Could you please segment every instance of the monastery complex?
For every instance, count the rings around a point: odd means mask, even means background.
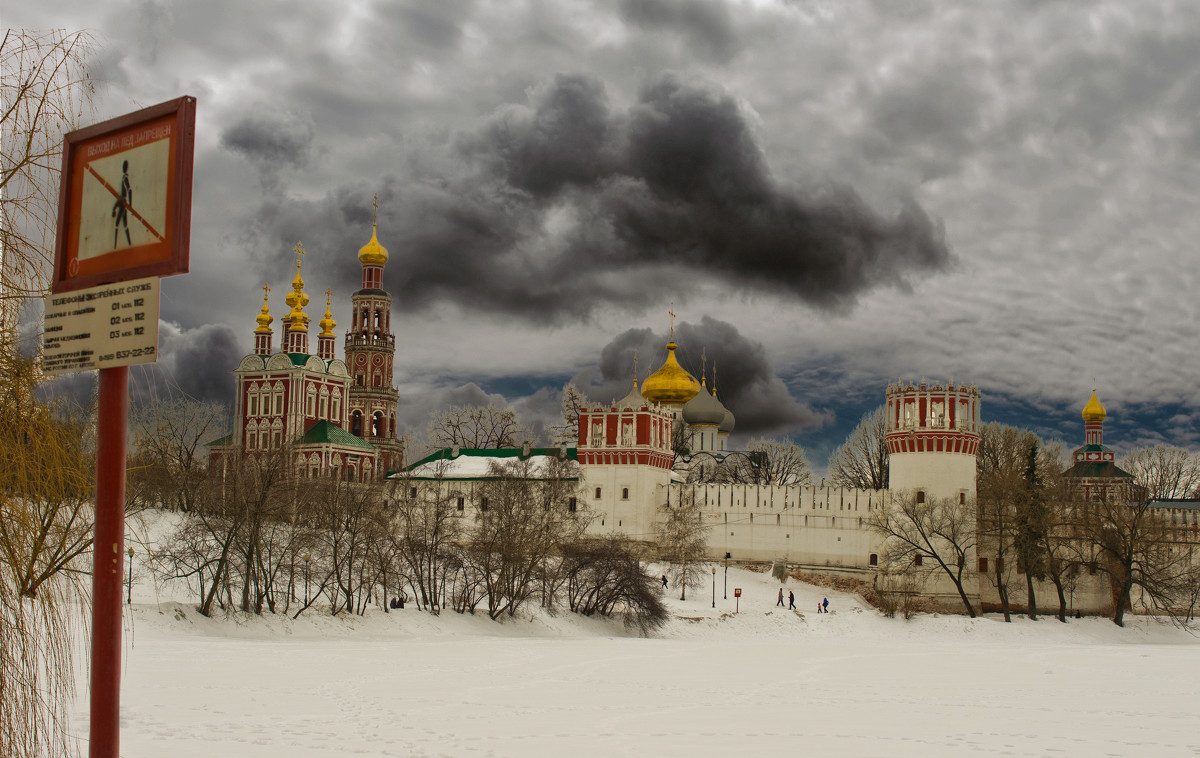
[[[635,378],[627,396],[612,402],[589,402],[580,412],[576,448],[445,449],[418,461],[406,462],[396,427],[397,392],[393,376],[395,341],[383,272],[389,256],[373,227],[370,240],[359,252],[363,286],[351,296],[353,320],[344,336],[344,359],[337,359],[329,290],[314,353],[309,353],[309,300],[298,261],[282,324],[281,350],[274,352],[268,286],[255,331],[255,350],[233,369],[237,389],[234,433],[208,446],[213,466],[235,457],[286,450],[300,476],[339,478],[387,488],[395,496],[422,496],[422,488],[454,501],[465,519],[482,507],[476,485],[494,474],[492,464],[517,459],[536,466],[563,459],[577,462],[577,493],[570,506],[593,515],[589,531],[598,535],[618,533],[651,544],[665,509],[695,506],[706,526],[709,558],[739,562],[780,562],[808,572],[879,582],[884,540],[869,527],[870,516],[903,495],[974,503],[981,419],[980,390],[974,385],[925,383],[888,385],[884,391],[890,486],[882,491],[820,486],[694,483],[686,475],[692,466],[716,463],[740,454],[728,444],[736,420],[702,376],[699,381],[677,362],[675,341],[668,341],[666,361],[639,386]],[[1102,439],[1104,411],[1094,393],[1083,412],[1085,438],[1066,474],[1086,498],[1112,498],[1130,492],[1131,476],[1117,467]],[[1113,604],[1106,577],[1080,576],[1074,586],[1071,609],[1087,613],[1106,613]],[[989,580],[987,547],[981,542],[967,570],[972,600],[994,605],[996,592]],[[951,586],[935,577],[924,590],[930,599],[953,611],[961,607]],[[1199,510],[1196,503],[1163,503],[1164,512],[1195,527]],[[678,429],[683,430],[687,453],[677,457]],[[1013,583],[1014,604],[1021,603],[1024,581]],[[1040,597],[1052,598],[1053,588],[1038,587]]]

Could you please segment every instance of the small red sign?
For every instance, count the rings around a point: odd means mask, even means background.
[[[735,596],[735,598],[740,598],[740,597],[742,593],[742,589],[740,588],[735,588],[734,592]]]

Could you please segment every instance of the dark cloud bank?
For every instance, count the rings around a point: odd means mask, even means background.
[[[715,377],[718,398],[735,414],[737,435],[743,440],[759,435],[778,435],[821,426],[828,420],[827,414],[818,412],[793,398],[775,371],[763,345],[742,335],[731,324],[706,316],[698,324],[682,323],[676,327],[677,357],[683,366],[698,378],[703,374],[711,388]],[[573,381],[592,401],[605,402],[623,397],[631,389],[636,352],[639,383],[660,366],[665,358],[667,334],[655,334],[651,329],[631,329],[617,336],[602,349],[598,365],[578,374]]]
[[[773,176],[745,107],[732,94],[713,84],[668,74],[646,81],[632,106],[618,109],[611,103],[603,82],[591,76],[560,74],[531,91],[529,103],[504,106],[427,154],[396,156],[381,187],[349,186],[333,190],[322,200],[305,202],[270,193],[246,228],[261,239],[260,256],[273,262],[299,238],[338,253],[336,277],[345,289],[356,289],[357,262],[342,252],[362,245],[373,192],[380,189],[380,238],[393,254],[386,281],[399,309],[418,310],[447,299],[477,310],[536,320],[584,319],[599,305],[639,306],[707,284],[731,292],[793,297],[823,309],[847,308],[863,290],[883,284],[902,285],[907,274],[944,268],[952,261],[941,227],[912,200],[901,198],[899,211],[890,218],[871,208],[849,187],[829,184],[807,190]],[[272,174],[281,163],[301,167],[314,149],[307,126],[278,119],[239,122],[224,133],[221,144],[262,167],[264,187],[278,186]]]

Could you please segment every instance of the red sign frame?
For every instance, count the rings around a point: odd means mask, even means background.
[[[187,273],[189,268],[191,206],[196,98],[185,96],[66,134],[64,140],[58,223],[51,292],[58,293],[132,279]],[[148,188],[129,183],[129,156],[151,154],[158,158],[151,177],[160,185]],[[83,229],[108,223],[91,218],[107,208],[112,203],[114,249],[104,251]],[[139,203],[149,192],[155,213],[139,213]],[[131,224],[139,236],[138,244],[132,243]],[[122,230],[128,244],[122,247],[118,243]],[[123,162],[123,169],[111,168]],[[106,165],[106,173],[96,169]],[[90,213],[84,218],[85,204]]]

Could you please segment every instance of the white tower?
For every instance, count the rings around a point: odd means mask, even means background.
[[[886,440],[889,454],[889,488],[893,490],[914,490],[935,497],[974,498],[976,490],[976,457],[979,445],[980,393],[975,385],[927,385],[923,379],[920,385],[889,384],[886,392],[887,406]]]

